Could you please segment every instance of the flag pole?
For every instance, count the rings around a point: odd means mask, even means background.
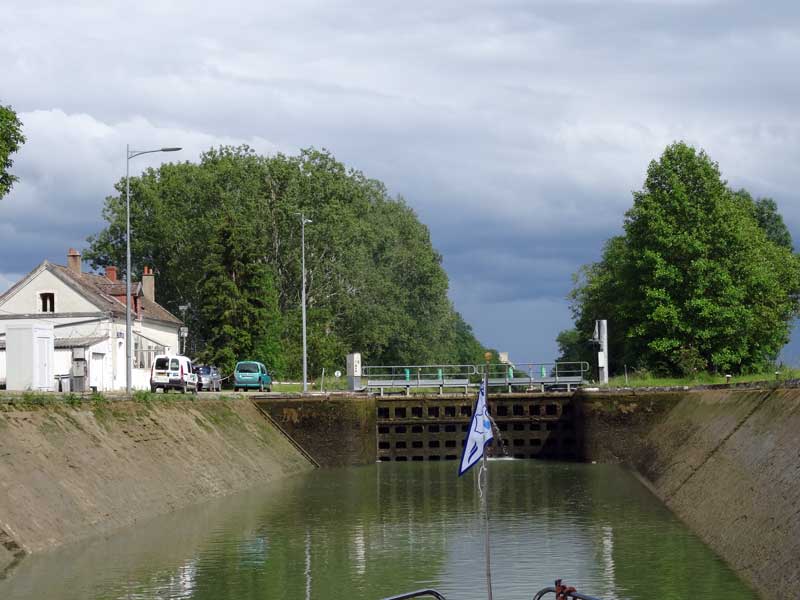
[[[483,498],[485,521],[485,546],[486,572],[488,600],[493,600],[491,577],[490,544],[489,512],[488,495],[488,470],[487,453],[483,452],[483,462],[481,471],[484,477],[484,491]],[[484,376],[484,386],[487,410],[488,415],[488,384],[490,360],[492,356],[490,352],[486,352],[484,356],[486,361],[486,366]]]
[[[485,533],[485,554],[488,600],[492,600],[489,518],[488,495],[488,475],[487,446],[494,437],[492,428],[493,422],[488,408],[487,397],[489,378],[490,361],[493,355],[490,351],[485,354],[486,365],[469,428],[463,447],[459,470],[459,477],[465,473],[474,466],[479,464],[479,470],[474,480],[479,495],[481,509],[484,515]]]

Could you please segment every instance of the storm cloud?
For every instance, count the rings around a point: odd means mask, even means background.
[[[671,141],[683,140],[706,149],[732,185],[774,198],[796,238],[800,223],[800,208],[795,201],[800,153],[799,83],[794,75],[800,62],[800,8],[793,2],[641,0],[374,2],[262,2],[235,0],[201,10],[195,1],[55,2],[12,0],[4,6],[0,30],[0,102],[18,110],[28,140],[14,163],[20,182],[0,204],[0,291],[45,258],[62,263],[67,246],[81,247],[103,224],[99,210],[125,169],[125,147],[184,146],[181,155],[148,155],[131,162],[135,173],[166,158],[192,161],[212,145],[247,143],[261,153],[294,152],[306,146],[326,147],[341,161],[387,183],[391,193],[403,196],[428,226],[451,280],[451,298],[484,343],[508,352],[518,361],[544,361],[555,357],[555,334],[570,325],[567,301],[573,271],[600,256],[603,240],[619,232],[624,214],[649,165]]]

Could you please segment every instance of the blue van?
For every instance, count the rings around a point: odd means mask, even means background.
[[[267,369],[262,363],[254,361],[241,361],[237,363],[234,372],[234,391],[253,389],[257,389],[260,391],[271,391],[271,385],[272,381]]]

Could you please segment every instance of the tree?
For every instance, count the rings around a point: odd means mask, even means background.
[[[10,156],[19,150],[19,149],[26,140],[22,132],[22,126],[15,112],[8,106],[0,105],[0,199],[2,199],[10,190],[14,183],[18,178],[9,171],[14,164]]]
[[[590,341],[576,328],[561,331],[557,336],[556,341],[559,351],[559,357],[555,360],[558,362],[590,362]]]
[[[165,164],[130,180],[133,270],[139,273],[144,265],[152,266],[158,278],[158,299],[169,309],[191,302],[186,318],[190,331],[189,347],[221,365],[248,356],[267,356],[263,361],[281,375],[298,376],[302,364],[301,315],[301,260],[299,211],[314,221],[306,227],[306,265],[309,372],[315,375],[326,369],[343,368],[346,352],[361,350],[365,364],[413,364],[480,360],[483,348],[447,298],[448,280],[427,228],[401,198],[390,198],[383,184],[339,163],[328,151],[308,149],[295,156],[259,156],[246,146],[213,148],[202,155],[199,163]],[[86,256],[95,267],[125,264],[124,179],[116,184],[118,195],[107,197],[103,214],[108,226],[91,239]],[[269,297],[268,306],[258,308],[256,298]],[[266,321],[273,328],[259,334],[258,327]],[[243,273],[263,273],[246,281],[241,278]]]
[[[750,194],[745,189],[741,189],[734,193],[745,205],[752,213],[761,228],[772,242],[793,251],[793,244],[791,234],[786,226],[782,217],[778,211],[776,202],[770,198],[761,198],[754,200]]]
[[[237,360],[256,360],[270,366],[273,372],[281,374],[285,367],[281,350],[282,319],[277,304],[277,295],[269,268],[259,260],[252,246],[253,237],[245,224],[238,224],[230,216],[218,224],[218,228],[210,244],[209,253],[205,261],[205,276],[200,284],[200,314],[206,343],[202,358],[207,362],[218,365],[224,373],[231,373]]]
[[[669,374],[689,374],[703,370],[731,370],[737,372],[760,368],[774,359],[788,340],[791,320],[798,315],[800,292],[800,262],[780,235],[774,202],[753,203],[745,193],[731,191],[722,179],[718,166],[705,153],[680,142],[668,146],[659,160],[650,163],[642,191],[635,192],[633,207],[625,214],[624,235],[608,240],[601,261],[580,270],[571,298],[576,327],[586,339],[591,334],[594,318],[609,319],[611,368],[618,371],[622,362]]]

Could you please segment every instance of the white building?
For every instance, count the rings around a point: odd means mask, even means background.
[[[107,267],[104,275],[82,272],[80,253],[70,248],[66,267],[44,261],[25,277],[0,296],[0,384],[6,380],[7,351],[14,352],[13,348],[7,348],[7,332],[9,328],[40,325],[52,326],[54,337],[54,357],[46,372],[53,374],[53,389],[57,389],[59,376],[69,377],[74,358],[84,358],[87,371],[86,385],[99,391],[124,390],[126,386],[125,347],[125,282],[117,280],[116,267]],[[131,293],[133,340],[133,388],[149,390],[149,378],[153,355],[164,353],[178,353],[180,320],[155,302],[155,275],[146,266],[141,282],[132,282]],[[49,389],[36,384],[37,389]]]

